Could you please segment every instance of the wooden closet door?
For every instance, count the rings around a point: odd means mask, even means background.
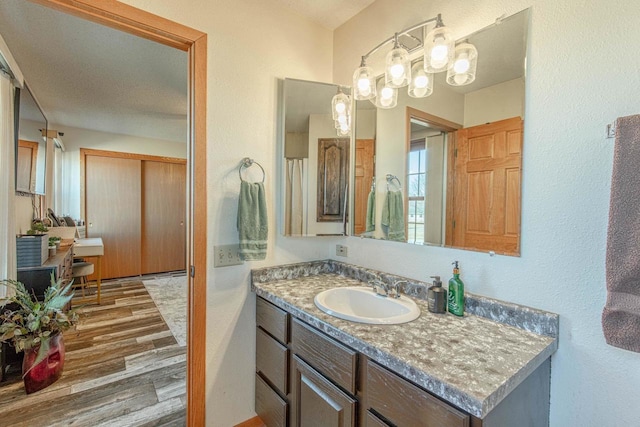
[[[142,198],[143,210],[142,251],[142,274],[182,270],[186,269],[186,164],[149,161],[143,161],[143,184]]]
[[[87,155],[85,166],[87,237],[101,237],[104,244],[104,254],[102,262],[102,279],[140,275],[140,259],[141,243],[140,239],[141,221],[141,161],[137,159],[95,156]]]

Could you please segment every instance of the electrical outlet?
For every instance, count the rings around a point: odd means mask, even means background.
[[[224,245],[214,246],[214,268],[221,267],[230,266],[243,264],[243,261],[240,256],[239,251],[239,244],[232,244],[230,245]]]
[[[337,256],[348,257],[348,247],[345,245],[338,245],[340,244],[336,245],[336,254]]]

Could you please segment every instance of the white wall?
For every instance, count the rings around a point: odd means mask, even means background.
[[[501,120],[518,116],[523,117],[524,109],[525,87],[524,79],[519,78],[465,94],[464,103],[464,127],[469,127]]]
[[[172,2],[148,0],[125,0],[124,2],[208,33],[208,88],[207,109],[208,173],[207,182],[209,229],[209,254],[207,310],[207,425],[228,427],[254,416],[255,318],[255,296],[249,291],[250,268],[329,257],[329,249],[339,238],[281,238],[276,227],[276,207],[281,205],[281,199],[275,195],[282,162],[276,157],[277,79],[287,77],[318,81],[332,81],[332,32],[271,2],[262,0],[214,1],[181,0]],[[213,269],[213,245],[237,242],[236,219],[239,186],[238,169],[240,159],[249,156],[262,164],[267,174],[265,184],[270,212],[268,254],[266,261],[246,263],[240,266]]]
[[[58,215],[69,215],[75,219],[79,219],[81,215],[80,182],[80,148],[86,148],[100,150],[182,158],[186,158],[186,143],[151,139],[113,133],[109,133],[84,129],[62,126],[53,124],[48,127],[63,133],[62,139],[66,149],[62,156],[62,208]]]
[[[561,327],[559,349],[552,360],[551,403],[551,427],[637,425],[640,394],[640,355],[606,345],[601,328],[601,313],[605,300],[605,252],[613,142],[604,138],[605,125],[619,116],[639,113],[640,76],[637,56],[628,54],[640,38],[640,8],[635,3],[621,0],[588,3],[551,0],[486,0],[471,2],[461,0],[405,1],[379,0],[334,32],[334,78],[336,83],[348,84],[362,54],[399,29],[440,13],[456,39],[490,24],[499,16],[512,14],[532,5],[527,76],[523,165],[522,257],[490,256],[482,253],[346,237],[351,262],[423,280],[432,275],[451,276],[450,264],[455,258],[461,262],[462,276],[469,291],[559,313]]]

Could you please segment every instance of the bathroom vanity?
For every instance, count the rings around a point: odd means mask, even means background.
[[[393,283],[398,277],[330,260],[252,270],[252,289],[258,296],[256,306],[256,412],[268,426],[484,426],[547,426],[549,417],[550,356],[557,350],[558,315],[472,295],[467,295],[467,312],[463,319],[447,314],[434,314],[427,311],[426,284],[410,280],[404,286],[403,293],[413,296],[421,311],[420,317],[412,322],[393,325],[373,325],[342,320],[324,313],[313,304],[314,296],[325,290],[343,286],[363,286],[375,276]]]

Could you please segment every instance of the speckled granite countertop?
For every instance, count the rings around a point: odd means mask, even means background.
[[[362,286],[362,282],[348,275],[337,274],[334,261],[318,262],[254,270],[252,274],[252,288],[255,293],[413,382],[477,417],[483,418],[505,397],[557,349],[557,337],[542,335],[467,313],[461,318],[446,314],[429,313],[425,299],[414,298],[421,310],[421,316],[413,322],[396,325],[370,325],[341,320],[318,310],[313,301],[314,296],[323,290],[343,286]],[[554,318],[557,325],[557,315],[545,313]],[[334,265],[327,268],[322,262]],[[338,263],[340,268],[349,265]],[[489,300],[493,305],[497,300]]]

